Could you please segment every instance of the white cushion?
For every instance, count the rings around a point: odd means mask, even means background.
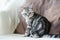
[[[24,34],[10,34],[8,35],[2,35],[0,36],[0,40],[60,40],[59,38],[34,38],[28,37],[24,37],[23,38]]]
[[[18,23],[20,22],[18,16],[18,10],[19,8],[22,4],[23,0],[22,1],[20,0],[0,0],[0,34],[10,34],[14,32],[16,28]]]

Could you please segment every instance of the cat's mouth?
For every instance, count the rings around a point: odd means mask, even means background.
[[[27,16],[30,18],[35,14],[33,13],[31,13]]]
[[[29,16],[30,16],[31,12],[26,15]]]

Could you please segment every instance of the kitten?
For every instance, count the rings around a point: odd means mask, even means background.
[[[50,31],[51,23],[44,17],[40,15],[39,15],[32,10],[32,8],[28,7],[24,7],[23,11],[21,12],[22,16],[26,19],[27,26],[25,34],[25,36],[30,37],[37,37],[35,38],[41,37],[45,34],[48,34]]]

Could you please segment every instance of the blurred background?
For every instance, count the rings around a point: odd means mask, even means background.
[[[18,15],[19,7],[26,1],[22,0],[0,0],[0,32],[1,36],[3,34],[10,34],[14,33],[15,30],[17,26],[20,21],[18,17]]]

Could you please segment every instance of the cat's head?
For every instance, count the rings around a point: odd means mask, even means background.
[[[22,13],[23,16],[26,17],[30,18],[31,17],[35,14],[34,13],[31,7],[24,7]]]

